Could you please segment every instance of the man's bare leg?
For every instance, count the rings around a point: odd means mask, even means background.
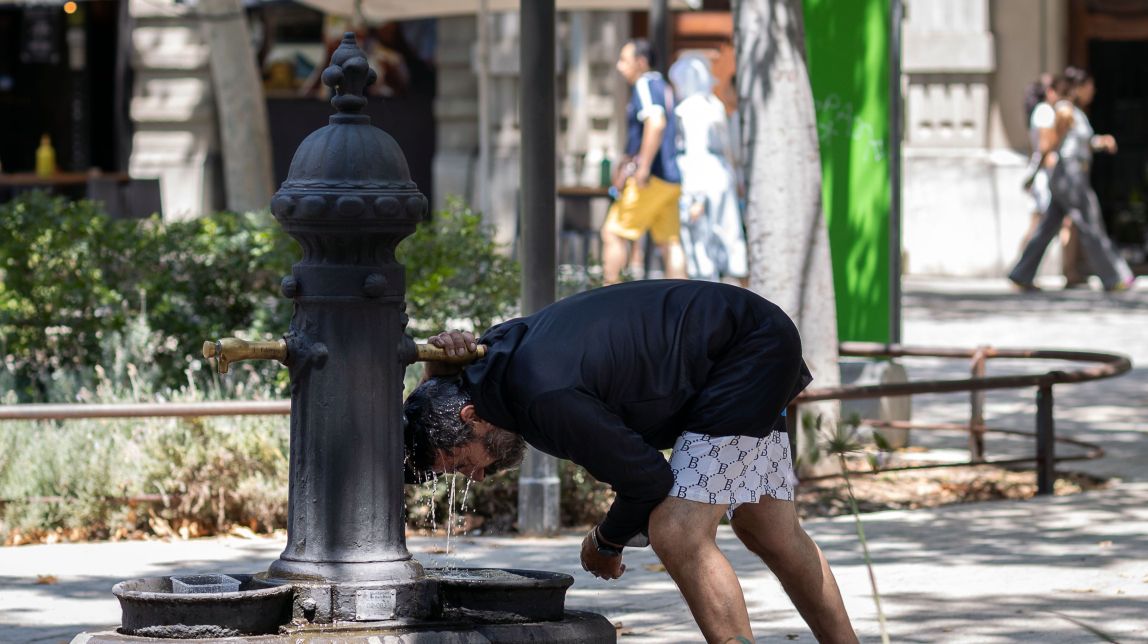
[[[793,503],[765,497],[760,502],[743,504],[737,508],[731,524],[738,538],[753,552],[759,556],[776,576],[819,642],[826,643],[853,643],[858,641],[847,614],[836,581],[822,552],[800,525]]]
[[[741,586],[731,565],[716,546],[716,530],[727,507],[668,497],[655,508],[648,523],[651,545],[682,593],[707,642],[753,641],[748,615]]]
[[[645,258],[644,237],[629,243],[629,252],[628,267],[631,278],[636,280],[645,279]]]
[[[621,271],[627,260],[627,243],[623,238],[603,228],[601,232],[603,260],[603,279],[604,285],[619,283]]]
[[[660,245],[665,266],[665,277],[671,279],[688,279],[684,254],[680,241],[676,240],[675,241]]]

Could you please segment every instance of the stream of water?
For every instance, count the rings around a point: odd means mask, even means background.
[[[454,525],[454,512],[455,494],[457,475],[451,474],[448,498],[448,513],[446,527],[446,541],[445,554],[451,555],[451,541]]]
[[[433,558],[428,561],[428,566],[440,568],[445,571],[456,571],[460,568],[461,560],[454,556],[457,544],[452,545],[456,532],[462,534],[472,481],[468,476],[459,490],[458,475],[451,473],[447,484],[447,515],[445,519],[445,547],[434,552],[442,555],[442,559]],[[439,476],[435,475],[431,480],[431,493],[428,498],[428,516],[432,533],[437,531],[438,521],[435,502],[439,484]]]

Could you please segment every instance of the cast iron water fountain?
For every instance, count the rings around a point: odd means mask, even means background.
[[[321,77],[334,93],[331,123],[311,134],[297,149],[287,178],[270,203],[275,218],[303,247],[303,257],[280,287],[284,296],[295,300],[290,331],[280,340],[254,343],[230,338],[204,344],[204,355],[215,359],[220,372],[237,359],[276,359],[288,366],[291,379],[290,480],[287,546],[266,572],[255,574],[216,573],[194,577],[155,577],[121,582],[113,588],[124,612],[119,631],[77,636],[86,643],[142,641],[146,638],[194,638],[232,641],[287,642],[325,641],[366,642],[387,634],[406,642],[615,642],[614,626],[598,614],[564,610],[564,595],[573,580],[567,575],[541,571],[486,569],[426,570],[405,548],[403,486],[402,380],[405,366],[421,357],[434,357],[434,347],[417,346],[406,334],[404,267],[395,260],[395,248],[427,214],[427,201],[410,179],[405,158],[394,140],[358,112],[367,104],[362,90],[376,79],[352,34],[347,34]]]

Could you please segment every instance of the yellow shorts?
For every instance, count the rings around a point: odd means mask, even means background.
[[[639,188],[633,178],[627,180],[620,198],[610,207],[604,226],[605,230],[622,238],[635,241],[649,230],[655,244],[664,244],[678,241],[680,233],[679,202],[681,191],[680,185],[667,182],[652,176],[644,188]]]

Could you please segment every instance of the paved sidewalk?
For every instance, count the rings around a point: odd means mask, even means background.
[[[1097,629],[1118,642],[1148,642],[1148,412],[1148,370],[1139,366],[1121,379],[1056,387],[1057,432],[1104,444],[1110,455],[1100,461],[1067,465],[1122,479],[1110,489],[1073,496],[868,514],[864,521],[891,638],[896,642],[1104,642]],[[227,538],[177,542],[133,542],[0,548],[0,642],[67,642],[75,633],[114,625],[120,616],[109,586],[124,578],[204,571],[252,572],[263,569],[280,553],[284,540]],[[966,347],[981,345],[1108,350],[1129,354],[1136,365],[1148,365],[1148,291],[1143,288],[1116,297],[1093,291],[1016,295],[1001,281],[907,280],[904,343]],[[581,534],[566,534],[552,539],[456,538],[454,555],[433,554],[445,545],[442,539],[411,538],[410,549],[424,564],[538,568],[575,575],[567,605],[602,613],[622,628],[622,642],[695,642],[701,639],[672,583],[647,549],[627,554],[628,573],[616,583],[599,582],[582,571],[576,561]],[[806,521],[806,526],[831,560],[862,641],[879,641],[876,613],[852,517]],[[814,641],[771,575],[739,546],[727,527],[719,539],[742,579],[759,641]],[[990,394],[987,413],[991,425],[1031,429],[1035,407],[1031,390]],[[953,421],[967,414],[967,395],[914,397],[915,418]],[[914,360],[908,365],[912,378],[965,376],[968,367],[958,361]],[[913,443],[963,447],[963,438],[918,434]],[[1031,451],[1030,444],[990,440],[990,454]],[[1049,368],[1039,363],[1000,365],[990,362],[989,374]],[[39,575],[54,575],[56,584],[37,585]]]
[[[907,345],[973,348],[977,346],[1090,350],[1117,353],[1131,357],[1133,368],[1128,374],[1112,379],[1054,387],[1056,435],[1102,444],[1107,453],[1102,460],[1066,463],[1066,469],[1130,481],[1148,481],[1148,362],[1148,278],[1140,278],[1134,291],[1112,295],[1095,290],[1073,289],[1021,294],[1011,291],[1006,280],[968,280],[907,278],[905,282],[903,341]],[[1035,389],[989,391],[986,395],[986,421],[989,426],[1030,431],[1035,429]],[[969,417],[968,394],[917,395],[913,398],[914,420],[959,422]],[[905,361],[911,379],[969,377],[969,365],[963,360],[911,359]],[[1059,368],[1076,369],[1087,364],[1040,361],[989,360],[986,374],[1037,373]],[[988,455],[1032,455],[1032,441],[1015,441],[991,435],[987,439]],[[966,435],[915,433],[914,444],[967,449]]]

